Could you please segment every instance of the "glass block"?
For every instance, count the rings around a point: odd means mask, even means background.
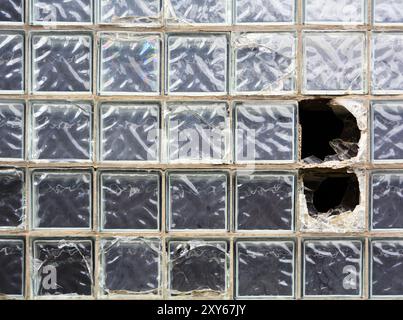
[[[304,0],[304,19],[305,23],[314,24],[364,24],[366,17],[366,7],[367,5],[366,0]]]
[[[170,94],[185,94],[204,95],[209,93],[214,94],[223,94],[227,93],[227,85],[228,43],[226,34],[199,34],[171,35],[167,39],[167,92]]]
[[[168,143],[167,145],[169,162],[194,162],[198,163],[209,162],[221,163],[228,162],[229,158],[230,128],[230,123],[228,105],[224,102],[220,102],[214,103],[210,102],[188,102],[178,103],[168,103],[165,114],[165,117]]]
[[[100,138],[99,142],[100,158],[103,161],[159,161],[160,155],[160,107],[159,103],[150,102],[148,103],[102,103],[100,106]]]
[[[159,240],[155,239],[114,238],[114,239],[101,240],[101,287],[104,293],[109,295],[113,294],[117,295],[138,294],[159,294],[161,285],[161,273],[160,269],[161,259],[161,245]]]
[[[290,241],[236,241],[236,297],[241,298],[290,298],[294,296],[294,280],[295,276],[294,271],[294,242]]]
[[[295,178],[295,174],[286,174],[262,172],[246,172],[238,171],[236,175],[236,193],[235,197],[236,223],[236,227],[237,231],[246,231],[251,230],[255,231],[274,230],[292,230],[294,225],[294,198]]]
[[[66,228],[88,229],[91,227],[92,193],[92,176],[90,171],[47,171],[37,170],[32,173],[32,205],[33,219],[32,223],[34,228]]]
[[[235,34],[232,40],[234,60],[234,66],[233,91],[248,94],[278,94],[291,93],[295,91],[295,81],[296,69],[295,64],[296,54],[295,50],[296,38],[294,33],[282,32],[274,33],[251,33]]]
[[[91,24],[93,20],[92,18],[93,12],[93,0],[32,0],[31,4],[32,24],[39,24]]]
[[[24,159],[24,114],[25,110],[23,102],[15,101],[0,101],[0,159]]]
[[[248,0],[235,0],[235,11],[236,9],[235,17],[237,24],[290,24],[295,22],[295,17],[296,9],[295,0],[280,0],[276,1],[268,0],[256,0],[252,1]]]
[[[100,59],[99,90],[101,94],[150,94],[157,95],[160,91],[160,36],[156,34],[137,34],[124,32],[126,33],[100,33]]]
[[[160,229],[160,174],[156,172],[122,172],[117,171],[113,172],[102,172],[100,175],[100,199],[101,221],[102,229],[119,231],[130,230],[141,230],[156,231]]]
[[[374,24],[391,25],[403,24],[403,4],[401,0],[373,0],[373,20]]]
[[[225,0],[201,1],[197,0],[165,0],[166,11],[166,19],[169,24],[182,24],[186,25],[193,24],[200,24],[219,25],[231,23],[231,0]]]
[[[223,241],[207,241],[192,240],[188,241],[169,241],[168,271],[168,290],[171,295],[185,295],[183,294],[198,295],[202,294],[209,295],[219,295],[226,294],[228,287],[229,258],[227,250],[227,242]]]
[[[24,217],[25,210],[24,173],[22,170],[14,169],[4,169],[0,171],[0,229],[5,228],[15,228],[22,227],[25,221],[25,215]]]
[[[356,94],[365,93],[366,47],[366,38],[365,33],[359,32],[304,32],[303,37],[303,93],[316,94]]]
[[[362,242],[358,240],[349,240],[312,240],[304,241],[303,274],[303,296],[361,296],[362,284]]]
[[[38,101],[31,104],[31,130],[30,137],[31,147],[30,158],[34,160],[44,160],[71,161],[90,160],[92,157],[92,107],[90,103],[61,101],[57,102]]]
[[[223,231],[227,230],[228,210],[228,176],[226,172],[200,172],[196,173],[186,172],[170,172],[167,177],[168,187],[168,229],[173,231],[188,230],[211,231]]]
[[[99,23],[104,24],[110,24],[126,26],[140,26],[149,27],[161,25],[161,0],[122,0],[118,1],[112,0],[100,0],[99,7]]]
[[[24,21],[24,0],[2,0],[1,8],[0,13],[0,24],[4,24],[6,25],[18,23],[23,23]]]
[[[398,162],[403,160],[403,146],[402,142],[403,136],[403,132],[402,128],[403,124],[403,101],[372,101],[372,117],[371,122],[372,126],[371,131],[372,149],[372,160],[375,162]]]
[[[403,66],[403,33],[379,32],[372,32],[372,94],[397,94],[403,92],[403,78],[402,74]]]
[[[92,39],[90,34],[76,34],[70,31],[69,34],[41,32],[31,35],[31,48],[32,52],[31,75],[31,90],[35,93],[92,93]]]
[[[22,296],[24,293],[24,258],[24,241],[19,239],[0,239],[0,266],[1,264],[0,273],[0,296]]]
[[[24,93],[24,34],[12,31],[0,31],[0,73],[2,76],[0,79],[0,93]]]
[[[295,116],[297,103],[293,101],[287,101],[283,102],[277,101],[250,101],[236,103],[235,108],[235,156],[237,162],[295,162],[295,139],[296,129]]]
[[[87,296],[92,295],[93,289],[93,254],[92,241],[88,239],[50,239],[48,240],[35,240],[33,243],[33,269],[32,278],[33,292],[35,296]]]

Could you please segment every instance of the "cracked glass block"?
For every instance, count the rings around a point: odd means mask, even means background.
[[[33,243],[33,275],[32,280],[34,296],[48,296],[52,295],[57,296],[87,296],[92,295],[93,289],[93,248],[92,241],[88,239],[54,239],[50,240],[35,240]]]
[[[314,24],[364,24],[366,17],[366,0],[304,0],[304,19],[305,23]]]
[[[32,0],[31,6],[32,22],[36,24],[91,24],[93,20],[92,18],[93,8],[93,0]]]
[[[25,113],[24,102],[14,101],[0,101],[0,158],[5,159],[24,159],[24,113]]]
[[[365,33],[359,32],[303,32],[303,93],[316,94],[326,93],[329,94],[356,94],[365,93],[366,47],[366,38]]]
[[[372,133],[371,131],[372,139],[372,158],[374,162],[390,162],[399,160],[403,160],[403,145],[402,141],[403,137],[403,101],[372,101]]]
[[[24,215],[25,209],[24,180],[24,173],[22,170],[14,169],[2,169],[0,172],[0,229],[5,228],[17,228],[23,226],[25,219]]]
[[[399,24],[403,24],[403,4],[401,0],[373,0],[373,20],[374,24],[393,25]]]
[[[168,160],[171,162],[214,162],[219,163],[228,162],[229,158],[230,128],[230,123],[228,105],[224,102],[211,103],[213,102],[200,102],[177,102],[175,103],[168,103],[165,114],[166,127],[168,142],[167,146],[168,152]]]
[[[6,24],[23,23],[24,19],[24,0],[2,0],[0,12],[0,24]]]
[[[359,240],[349,240],[310,240],[304,241],[303,266],[303,288],[304,296],[361,296],[362,279],[362,242]]]
[[[69,161],[90,160],[92,157],[92,107],[89,103],[64,101],[58,102],[48,102],[40,101],[31,103],[31,133],[30,137],[31,147],[30,158],[34,160],[46,160]]]
[[[239,298],[261,298],[270,297],[275,298],[286,297],[290,298],[294,296],[294,246],[294,242],[290,241],[236,241],[236,296]]]
[[[125,32],[119,33],[101,33],[100,38],[99,92],[102,94],[158,94],[160,91],[160,49],[161,40],[159,35],[155,34],[137,34]]]
[[[229,256],[227,250],[227,242],[223,241],[211,241],[192,240],[188,241],[169,241],[168,271],[168,289],[171,295],[184,295],[188,294],[192,295],[221,295],[226,294],[228,287]]]
[[[159,128],[160,130],[160,104],[155,102],[143,103],[131,103],[102,103],[100,106],[100,138],[99,142],[100,158],[103,161],[159,161],[160,155]]]
[[[294,33],[280,32],[275,33],[249,33],[237,34],[233,37],[232,42],[234,53],[234,77],[233,90],[237,92],[251,94],[278,94],[291,93],[295,91],[295,79],[296,71],[295,64],[296,54],[295,50],[296,38]]]
[[[226,231],[228,223],[228,176],[226,172],[200,172],[196,173],[184,172],[170,172],[167,177],[168,187],[168,229],[172,231],[185,230],[214,231]]]
[[[292,101],[278,102],[280,101],[250,101],[236,103],[235,108],[235,156],[237,162],[295,162],[295,126],[296,102]]]
[[[403,33],[383,32],[373,32],[372,35],[372,92],[375,94],[395,94],[403,92],[403,77],[402,73],[403,67]]]
[[[122,172],[116,171],[114,172],[102,172],[100,175],[100,198],[101,226],[103,230],[115,230],[119,231],[130,230],[141,230],[156,231],[160,229],[160,174],[156,172]]]
[[[99,17],[98,19],[101,24],[110,24],[126,26],[130,26],[132,25],[148,27],[160,25],[162,16],[161,11],[161,0],[118,0],[120,1],[112,0],[100,0],[99,7]]]
[[[91,201],[92,195],[92,176],[90,171],[47,171],[37,170],[32,173],[32,205],[33,219],[32,223],[34,228],[66,228],[87,229],[91,228],[91,215],[92,205]]]
[[[256,0],[252,1],[248,0],[235,0],[235,8],[236,12],[235,15],[236,23],[241,24],[289,24],[295,22],[295,15],[296,11],[295,0],[280,0],[276,1],[268,0]]]
[[[0,93],[23,93],[24,89],[24,34],[14,31],[0,31],[0,74],[2,75],[0,79]]]
[[[295,175],[291,174],[286,174],[262,172],[246,172],[238,171],[236,175],[236,193],[235,197],[236,223],[236,231],[258,230],[260,231],[269,230],[292,230],[294,223],[294,197]]]
[[[19,239],[6,239],[2,238],[4,239],[0,239],[0,266],[1,264],[0,273],[0,296],[22,296],[24,293],[24,246],[24,241]]]
[[[31,48],[32,52],[31,75],[32,79],[31,84],[31,90],[35,93],[92,93],[92,39],[90,34],[79,34],[72,32],[68,34],[42,32],[31,35]]]
[[[159,294],[161,285],[161,273],[160,269],[161,259],[161,245],[160,240],[154,239],[116,238],[114,239],[101,240],[101,287],[104,293],[108,295],[114,294],[116,295],[139,294]]]
[[[191,94],[200,95],[209,93],[222,94],[227,92],[228,39],[226,34],[184,34],[180,35],[170,35],[167,39],[167,94]]]

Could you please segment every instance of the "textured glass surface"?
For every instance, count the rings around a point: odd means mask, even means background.
[[[159,215],[160,209],[160,176],[158,173],[130,172],[102,172],[100,175],[100,192],[102,228],[106,230],[112,229],[117,230],[158,230],[160,219]]]
[[[0,296],[6,295],[15,296],[22,296],[24,291],[24,244],[23,240],[13,239],[0,239],[0,266],[1,264],[0,273]]]
[[[83,24],[92,22],[93,4],[93,0],[30,0],[32,3],[32,8],[31,13],[33,22],[37,24],[53,23],[54,24],[58,23],[63,24],[72,24],[76,23]]]
[[[295,0],[280,0],[276,1],[268,0],[256,0],[252,1],[248,0],[235,0],[236,20],[237,23],[245,23],[250,24],[257,23],[264,24],[268,23],[285,24],[293,23],[295,19]]]
[[[332,24],[362,24],[365,22],[366,0],[304,0],[304,17],[305,23]]]
[[[373,20],[375,24],[403,24],[403,4],[401,0],[373,0]]]
[[[24,173],[22,170],[12,169],[2,169],[0,172],[0,229],[5,228],[11,228],[20,227],[25,221],[24,214],[25,210]]]
[[[23,102],[13,101],[0,101],[0,158],[19,159],[23,158],[24,154],[24,106]]]
[[[18,23],[22,23],[23,22],[24,10],[24,1],[22,0],[2,0],[0,12],[0,24]]]
[[[0,31],[0,74],[2,75],[0,78],[0,93],[16,93],[24,91],[24,35],[13,31],[5,32],[7,31]]]

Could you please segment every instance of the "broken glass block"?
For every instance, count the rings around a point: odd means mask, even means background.
[[[235,108],[235,146],[236,150],[235,154],[237,162],[293,162],[295,159],[295,125],[296,102],[292,101],[280,102],[267,101],[263,102],[259,101],[237,102]]]
[[[24,186],[24,171],[17,169],[4,169],[0,171],[0,228],[13,228],[22,226],[24,222],[25,203]]]
[[[22,0],[2,0],[0,14],[0,24],[5,24],[7,25],[17,23],[23,23],[24,19],[24,1]]]
[[[228,208],[228,175],[224,172],[201,172],[197,173],[183,172],[170,172],[167,177],[168,185],[168,230],[201,230],[210,231],[227,230]]]
[[[161,245],[159,240],[155,239],[115,238],[117,239],[109,239],[101,240],[101,286],[105,294],[159,294],[161,283],[160,265],[161,261]]]
[[[0,263],[1,267],[0,270],[0,296],[22,296],[24,293],[24,246],[24,241],[19,239],[6,239],[2,238],[0,241]]]
[[[100,33],[100,61],[99,90],[101,94],[134,94],[138,93],[147,94],[158,94],[160,90],[160,39],[159,35],[147,34],[122,33]]]
[[[241,298],[288,297],[294,297],[294,280],[295,276],[294,271],[294,242],[290,241],[236,241],[236,297]]]
[[[389,25],[403,24],[403,5],[401,0],[373,0],[373,18],[374,24],[378,24]]]
[[[235,207],[236,213],[236,228],[238,231],[253,230],[292,230],[294,217],[294,198],[295,176],[292,174],[286,174],[262,172],[246,172],[238,171],[236,175],[236,203]]]
[[[305,23],[314,24],[362,24],[365,22],[366,14],[366,0],[305,0],[304,7],[304,19]]]
[[[209,93],[222,94],[227,93],[227,83],[228,43],[226,34],[198,34],[174,35],[172,34],[168,36],[167,43],[167,94],[173,94],[189,93],[192,94],[205,94]]]
[[[251,33],[235,34],[232,40],[232,44],[234,52],[234,57],[235,71],[233,87],[235,92],[246,93],[272,94],[291,93],[295,91],[295,79],[296,71],[295,64],[296,54],[295,50],[296,44],[296,37],[294,33],[284,32],[276,33]]]
[[[90,93],[92,84],[92,39],[90,34],[84,34],[68,33],[70,34],[41,32],[33,34],[31,38],[32,61],[31,72],[32,81],[31,88],[34,93],[47,93],[51,92],[64,93]]]
[[[102,103],[100,106],[100,139],[99,143],[100,157],[102,161],[159,161],[159,151],[160,107],[159,103],[149,102],[151,103]]]
[[[324,93],[333,94],[354,94],[365,93],[365,83],[366,55],[365,50],[366,38],[365,33],[359,32],[327,32],[320,31],[316,32],[303,32],[303,93],[316,94]]]
[[[32,0],[32,5],[31,11],[32,16],[31,19],[34,24],[70,24],[68,25],[77,24],[92,24],[93,0]]]
[[[192,240],[188,241],[169,241],[168,271],[168,287],[171,295],[190,294],[212,294],[217,295],[226,293],[228,289],[228,281],[227,276],[229,263],[229,259],[227,249],[227,242],[223,241],[209,241]]]
[[[15,101],[0,101],[0,158],[7,159],[24,159],[24,116],[25,110],[23,102]]]
[[[304,296],[361,296],[362,278],[361,274],[362,270],[362,242],[358,240],[309,240],[304,241],[303,274],[303,288]]]
[[[0,74],[2,75],[0,79],[0,93],[23,93],[24,89],[24,35],[16,31],[0,31]]]
[[[226,103],[222,102],[213,103],[203,102],[204,103],[192,102],[181,103],[168,103],[166,110],[165,117],[168,142],[168,159],[172,162],[227,162],[229,157],[230,123],[228,107]]]
[[[92,196],[91,192],[92,176],[90,171],[47,171],[37,170],[32,173],[32,201],[33,219],[32,223],[34,228],[66,228],[89,229],[91,226],[91,213],[92,207],[91,200]]]
[[[42,102],[33,102],[31,106],[31,147],[30,158],[34,160],[50,160],[67,161],[90,160],[92,157],[92,107],[89,103],[83,102],[71,102],[67,101],[53,102]]]
[[[156,172],[122,172],[117,171],[113,172],[101,172],[100,177],[100,194],[101,225],[104,230],[152,230],[159,230],[160,220],[160,174]]]
[[[85,296],[92,295],[93,289],[93,264],[92,241],[88,239],[62,239],[42,240],[33,241],[33,289],[34,295],[39,296],[55,295],[78,296],[82,295]]]
[[[248,0],[235,0],[236,19],[236,23],[241,24],[287,24],[294,23],[296,10],[295,0],[281,0],[277,1],[267,0],[256,0],[252,1]]]

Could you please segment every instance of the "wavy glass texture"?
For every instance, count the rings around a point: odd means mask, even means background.
[[[196,35],[192,34],[182,35],[174,35],[172,34],[167,37],[167,94],[173,94],[183,93],[190,94],[205,94],[209,93],[222,94],[227,92],[227,86],[228,42],[226,34],[215,34],[202,34]]]
[[[403,4],[401,0],[373,0],[373,20],[375,24],[403,24]]]
[[[158,161],[160,157],[159,155],[160,143],[160,105],[157,103],[129,103],[125,104],[115,103],[103,103],[100,107],[100,119],[101,123],[100,128],[100,159],[103,161]]]
[[[30,0],[32,3],[32,8],[31,12],[32,16],[32,22],[35,24],[85,24],[92,23],[93,4],[93,0]]]
[[[252,33],[236,34],[232,40],[234,55],[235,72],[233,85],[235,92],[266,94],[273,94],[290,93],[295,91],[295,82],[296,71],[295,66],[296,54],[295,50],[296,38],[294,33],[279,32],[277,33]]]
[[[365,33],[359,32],[303,32],[303,93],[307,93],[318,94],[322,93],[337,94],[361,94],[365,92],[366,56],[366,38]]]
[[[0,73],[3,77],[0,77],[0,92],[5,93],[22,93],[24,89],[24,35],[21,33],[10,31],[9,32],[1,31],[0,34]]]
[[[87,229],[91,228],[92,193],[91,189],[92,179],[91,171],[74,171],[70,172],[58,171],[42,171],[38,170],[33,172],[32,179],[32,196],[33,228],[66,228]]]
[[[24,177],[24,173],[22,170],[12,169],[4,169],[0,171],[0,229],[5,228],[17,228],[23,226],[25,219],[25,206]]]
[[[25,130],[24,125],[24,114],[25,110],[23,102],[11,101],[0,102],[0,158],[5,159],[23,159],[24,155],[24,134]]]
[[[24,241],[17,239],[0,239],[0,266],[1,264],[0,273],[0,295],[18,296],[22,296],[24,292]]]
[[[192,173],[188,172],[180,173],[176,173],[170,172],[167,178],[169,192],[167,201],[168,203],[168,230],[208,230],[212,231],[227,230],[228,200],[227,188],[228,186],[228,175],[225,173]]]
[[[32,124],[31,139],[31,151],[30,158],[36,160],[79,161],[92,159],[92,107],[89,103],[79,102],[69,102],[34,102],[31,106],[31,120]]]
[[[165,117],[167,132],[168,161],[173,162],[215,162],[222,163],[227,162],[229,157],[230,123],[228,106],[225,102],[219,103],[207,103],[188,102],[184,103],[168,103],[166,110]]]
[[[161,247],[160,241],[155,239],[145,239],[117,238],[115,239],[101,240],[101,249],[102,261],[101,266],[102,270],[101,279],[101,286],[105,294],[159,294],[161,278],[160,273]]]
[[[236,23],[241,24],[287,24],[294,23],[296,10],[295,5],[295,0],[280,0],[276,1],[268,0],[256,0],[252,1],[248,0],[235,0],[236,20]]]
[[[304,252],[303,256],[304,262],[304,272],[303,276],[304,296],[361,296],[362,260],[362,242],[359,240],[309,240],[304,242]]]
[[[91,77],[92,69],[92,39],[90,35],[70,33],[68,34],[58,33],[42,32],[31,35],[31,48],[32,52],[31,75],[32,81],[31,88],[34,93],[91,93],[92,89]]]
[[[305,23],[330,24],[363,24],[365,21],[366,0],[304,0],[304,19]]]
[[[101,204],[100,208],[101,212],[102,228],[105,230],[143,230],[156,231],[159,229],[160,213],[160,175],[157,173],[135,173],[134,172],[102,172],[100,176],[100,198]]]
[[[32,280],[33,288],[33,292],[35,296],[88,296],[92,294],[93,290],[93,254],[92,241],[83,239],[81,240],[73,240],[54,239],[50,240],[35,240],[33,243],[33,276]]]
[[[0,24],[19,23],[23,23],[24,1],[22,0],[2,0],[0,12]]]
[[[235,135],[236,161],[240,162],[244,161],[267,162],[285,161],[292,162],[295,158],[295,121],[296,103],[292,102],[266,102],[251,101],[237,103],[235,111]]]
[[[290,241],[237,241],[236,246],[236,296],[240,298],[285,297],[294,297],[294,243]]]
[[[121,93],[132,94],[138,93],[149,94],[158,94],[160,90],[160,39],[159,35],[146,34],[118,33],[102,33],[100,37],[100,61],[99,90],[101,94],[117,94]]]

